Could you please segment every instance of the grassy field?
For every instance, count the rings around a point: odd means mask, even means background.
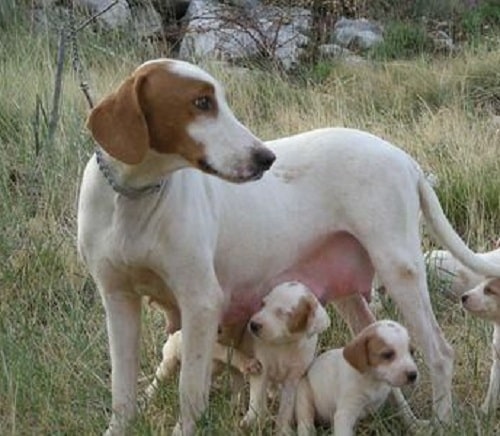
[[[94,147],[84,126],[87,108],[68,61],[65,68],[60,119],[52,141],[48,136],[43,112],[50,116],[55,75],[56,37],[43,28],[34,32],[29,22],[2,23],[0,15],[0,277],[0,435],[97,434],[105,429],[110,412],[110,370],[103,310],[93,283],[76,254],[75,204],[81,172]],[[383,63],[362,66],[322,65],[287,80],[274,73],[233,70],[215,63],[206,67],[226,85],[229,101],[240,119],[265,140],[321,126],[343,125],[366,129],[398,144],[419,161],[425,170],[439,176],[438,193],[448,216],[463,238],[476,250],[491,249],[491,241],[499,236],[500,210],[500,123],[492,116],[500,111],[500,50],[476,48],[450,58]],[[454,379],[455,420],[444,434],[493,435],[500,431],[495,417],[482,417],[478,409],[486,390],[490,359],[489,353],[490,325],[466,315],[457,304],[440,295],[438,283],[430,282],[436,316],[456,351],[456,369]],[[83,62],[88,71],[92,91],[96,98],[111,90],[134,68],[145,59],[167,55],[160,49],[128,35],[95,35],[88,29],[80,35]],[[176,383],[172,381],[139,417],[131,434],[169,434],[178,411]],[[230,406],[227,385],[224,378],[213,391],[210,408],[200,425],[200,434],[238,434],[239,411]],[[154,371],[164,338],[161,314],[145,308],[141,360],[141,388]],[[359,435],[403,435],[404,428],[386,407],[379,416],[361,423]],[[417,387],[407,393],[417,414],[425,417],[430,415],[430,386],[426,369],[421,365],[423,375]],[[332,313],[333,327],[322,339],[322,348],[342,345],[347,338],[346,328]],[[398,317],[389,305],[380,316]],[[269,425],[254,434],[270,434]],[[432,245],[425,237],[424,248]]]

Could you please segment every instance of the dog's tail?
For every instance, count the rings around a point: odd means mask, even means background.
[[[455,258],[464,265],[477,273],[490,277],[500,277],[500,266],[492,263],[479,256],[475,253],[466,245],[455,231],[448,220],[443,211],[435,191],[425,177],[420,169],[418,188],[422,213],[434,236],[444,247],[448,249]]]

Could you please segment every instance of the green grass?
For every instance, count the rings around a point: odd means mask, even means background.
[[[53,142],[48,142],[43,116],[34,129],[37,98],[50,114],[55,67],[56,36],[47,29],[32,33],[30,21],[21,19],[0,28],[0,159],[0,435],[64,434],[99,434],[105,427],[110,414],[109,363],[103,309],[91,279],[76,254],[75,202],[82,169],[94,147],[84,126],[87,109],[68,62],[65,71],[60,121]],[[478,48],[449,59],[382,62],[364,66],[332,65],[317,81],[305,76],[289,80],[267,72],[233,71],[219,64],[206,65],[227,87],[228,97],[239,118],[260,136],[266,139],[327,125],[343,125],[367,129],[399,144],[440,179],[438,193],[448,216],[463,238],[475,249],[487,249],[491,240],[497,238],[500,219],[500,126],[492,121],[492,113],[497,113],[500,78],[498,74],[499,51]],[[492,435],[500,429],[496,421],[481,417],[477,410],[488,384],[490,326],[463,313],[459,306],[439,295],[437,284],[432,283],[434,311],[456,351],[456,369],[454,381],[455,421],[445,434],[473,434]],[[88,71],[92,92],[97,97],[109,92],[144,59],[165,55],[164,49],[139,41],[129,34],[96,34],[90,28],[80,35],[82,58]],[[176,383],[170,383],[136,421],[132,434],[166,434],[173,426],[178,409]],[[210,408],[199,427],[202,434],[237,434],[238,411],[229,406],[227,384],[223,380],[213,392]],[[148,308],[144,310],[141,377],[152,376],[164,340],[162,315]],[[378,417],[363,421],[359,434],[372,435],[402,434],[404,429],[388,407]],[[423,378],[410,394],[415,413],[427,417],[430,412],[430,386],[427,372],[422,364]],[[333,328],[321,339],[322,348],[341,345],[348,339],[347,330],[332,312]],[[380,316],[397,318],[397,313],[390,305]],[[40,136],[39,147],[35,147],[35,129]],[[255,434],[270,434],[269,426]]]

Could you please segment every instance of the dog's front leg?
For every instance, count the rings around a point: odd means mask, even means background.
[[[126,427],[134,417],[136,413],[137,384],[139,361],[138,355],[140,331],[140,321],[141,301],[140,297],[129,292],[123,292],[122,289],[110,291],[101,287],[101,292],[106,312],[107,328],[109,340],[111,362],[112,408],[113,412],[110,424],[106,432],[107,436],[124,434]]]
[[[213,347],[217,337],[217,330],[221,317],[223,300],[221,291],[219,286],[205,287],[197,287],[197,289],[203,289],[203,293],[185,292],[179,297],[179,304],[181,308],[182,330],[182,360],[179,384],[180,402],[180,421],[174,430],[175,435],[189,436],[195,433],[196,422],[205,410],[207,406],[211,378],[213,351]]]
[[[500,390],[500,325],[494,324],[493,340],[492,345],[493,362],[491,366],[489,384],[487,393],[481,408],[482,412],[486,414],[495,410],[497,406],[497,403]]]
[[[298,384],[299,380],[288,380],[284,382],[281,390],[280,401],[277,419],[277,433],[281,435],[292,435],[292,423]]]

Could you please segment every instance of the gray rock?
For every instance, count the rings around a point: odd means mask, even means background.
[[[366,49],[370,48],[383,41],[383,28],[378,23],[372,22],[366,19],[350,19],[343,17],[337,21],[334,27],[333,37],[334,41],[344,47]]]
[[[192,0],[187,13],[188,24],[180,48],[180,57],[186,59],[214,58],[233,61],[263,55],[282,64],[285,69],[289,69],[298,63],[303,48],[308,42],[307,32],[311,25],[311,15],[308,10],[300,8],[282,8],[271,6],[259,5],[250,11],[224,4],[219,4],[214,1]]]
[[[126,0],[119,0],[118,3],[113,6],[108,10],[97,18],[98,22],[112,29],[124,26],[131,20],[131,14],[129,6]],[[113,2],[113,0],[75,0],[74,3],[75,7],[85,8],[92,14],[100,12]]]

